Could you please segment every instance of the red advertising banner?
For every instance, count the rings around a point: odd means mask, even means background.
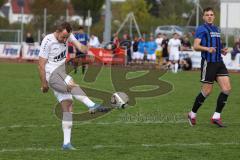
[[[87,61],[89,60],[91,62],[109,64],[125,64],[125,60],[126,58],[125,54],[126,54],[124,49],[120,48],[117,48],[113,50],[109,50],[102,48],[90,48],[88,52]]]

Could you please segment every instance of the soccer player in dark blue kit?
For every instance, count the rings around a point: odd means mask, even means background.
[[[89,37],[84,31],[84,27],[82,26],[81,25],[78,29],[80,30],[74,34],[75,38],[83,45],[87,46],[88,45]],[[74,66],[74,73],[77,73],[77,69],[79,61],[79,58],[82,59],[82,73],[84,74],[86,66],[85,62],[84,62],[86,55],[87,54],[80,52],[82,51],[77,50],[76,55]]]
[[[201,65],[201,80],[202,84],[201,91],[197,96],[193,105],[191,112],[188,113],[188,119],[191,126],[194,126],[196,123],[196,114],[198,110],[204,101],[211,92],[213,88],[214,81],[216,81],[220,87],[221,91],[218,97],[217,102],[216,109],[211,119],[211,123],[216,125],[220,127],[225,127],[222,123],[221,117],[221,113],[227,101],[229,93],[230,93],[231,89],[230,79],[228,75],[228,72],[224,63],[222,59],[221,54],[226,55],[227,53],[227,48],[223,48],[221,42],[220,32],[217,26],[213,24],[215,18],[213,9],[209,7],[203,10],[203,19],[205,23],[197,28],[195,35],[194,44],[193,48],[197,51],[201,51],[201,58],[202,56]]]

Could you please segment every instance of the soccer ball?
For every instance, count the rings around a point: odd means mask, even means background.
[[[123,92],[116,92],[112,95],[111,100],[111,105],[116,108],[121,108],[123,109],[127,107],[129,100],[129,98],[127,94]]]

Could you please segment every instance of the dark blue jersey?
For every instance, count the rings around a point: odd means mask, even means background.
[[[222,61],[221,52],[222,47],[221,42],[221,36],[219,28],[214,25],[205,23],[205,24],[202,25],[198,27],[196,31],[195,38],[197,38],[201,39],[201,43],[199,44],[202,46],[209,47],[213,47],[217,50],[216,51],[215,53],[210,53],[206,51],[202,51],[201,53],[202,59],[207,60],[207,62],[220,62]]]
[[[81,44],[86,45],[87,45],[87,43],[89,39],[87,34],[85,33],[75,33],[74,35],[75,37]]]

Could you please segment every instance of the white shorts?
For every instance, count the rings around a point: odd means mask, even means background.
[[[147,60],[156,60],[156,55],[154,54],[147,54]]]
[[[68,93],[63,93],[56,91],[53,89],[52,89],[56,98],[57,98],[58,102],[62,102],[64,100],[73,100],[72,94]]]
[[[139,57],[138,53],[139,54],[138,52],[133,52],[132,57],[133,60],[138,59],[140,59],[137,57]]]
[[[179,59],[179,53],[170,53],[169,56],[169,60],[172,61],[178,61]]]
[[[143,60],[144,56],[144,53],[138,52],[138,59]]]

